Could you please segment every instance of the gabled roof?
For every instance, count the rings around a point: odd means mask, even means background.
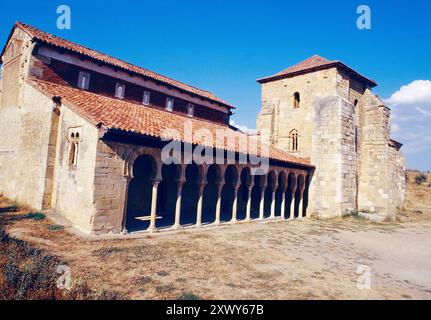
[[[166,130],[174,130],[181,135],[180,140],[186,143],[198,144],[208,147],[217,148],[215,147],[224,146],[224,150],[236,152],[241,152],[241,147],[237,138],[234,146],[230,146],[224,141],[212,141],[212,144],[207,144],[195,140],[194,131],[202,129],[209,130],[214,138],[218,129],[238,137],[241,136],[248,136],[244,133],[231,129],[227,126],[195,118],[191,118],[151,107],[144,106],[74,88],[70,86],[43,81],[35,78],[30,78],[27,80],[30,85],[51,98],[60,97],[63,104],[82,117],[86,119],[95,126],[101,125],[110,129],[114,129],[126,132],[134,133],[155,138],[165,138],[170,139]],[[269,149],[269,157],[274,160],[303,166],[312,167],[308,158],[299,158],[281,150],[270,146]],[[191,138],[184,135],[184,125],[187,121],[191,121],[193,131],[192,132]],[[257,156],[260,156],[260,144],[257,145]]]
[[[340,61],[336,60],[328,60],[318,55],[313,56],[271,76],[258,79],[257,82],[264,83],[298,75],[331,68],[335,67],[340,68],[346,71],[351,75],[356,78],[357,78],[371,87],[377,86],[377,83],[375,81],[365,77],[346,65]]]
[[[48,33],[29,25],[20,22],[16,22],[12,31],[11,32],[11,36],[17,27],[24,31],[36,41],[78,54],[86,57],[112,66],[144,77],[166,85],[187,93],[195,95],[223,105],[229,108],[234,108],[233,106],[208,91],[200,89],[159,74],[141,67],[139,67],[124,61],[100,52],[72,42]],[[2,56],[3,56],[4,51],[3,49]]]

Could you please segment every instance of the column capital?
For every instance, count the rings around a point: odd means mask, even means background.
[[[163,180],[159,178],[154,178],[156,179],[152,179],[151,181],[153,185],[157,185]]]

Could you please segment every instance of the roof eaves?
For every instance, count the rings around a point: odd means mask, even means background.
[[[318,66],[308,68],[296,71],[291,72],[287,72],[283,74],[277,74],[270,76],[257,79],[256,82],[263,84],[269,82],[304,74],[316,71],[328,69],[336,67],[339,67],[347,71],[355,76],[355,77],[365,81],[371,87],[375,87],[378,85],[377,82],[362,75],[342,62],[340,61],[330,61],[329,63]]]

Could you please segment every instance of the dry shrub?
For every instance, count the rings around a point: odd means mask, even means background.
[[[9,237],[5,229],[5,217],[0,217],[0,299],[7,300],[76,299],[117,299],[121,298],[118,294],[112,291],[92,292],[84,283],[75,283],[70,290],[60,289],[57,286],[57,281],[60,275],[56,272],[59,265],[68,265],[57,257],[52,255],[45,251],[34,247],[24,241]]]

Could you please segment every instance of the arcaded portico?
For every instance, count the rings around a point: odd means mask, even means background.
[[[253,176],[251,166],[237,164],[223,165],[213,164],[209,165],[185,164],[163,164],[157,150],[148,153],[148,148],[144,148],[130,160],[131,169],[126,176],[127,184],[127,199],[123,224],[124,230],[130,232],[145,230],[151,232],[161,229],[176,229],[182,227],[199,227],[207,225],[217,225],[225,223],[247,222],[253,220],[282,219],[292,219],[305,217],[308,203],[308,187],[310,176],[308,168],[299,169],[280,166],[271,166],[268,172],[257,171]]]

